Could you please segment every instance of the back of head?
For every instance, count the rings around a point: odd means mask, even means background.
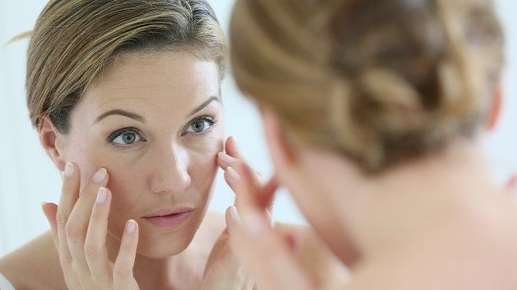
[[[67,133],[69,116],[74,107],[88,88],[113,61],[116,56],[129,52],[148,52],[164,50],[180,50],[189,52],[200,58],[216,62],[220,68],[221,78],[224,73],[225,59],[225,48],[224,37],[214,12],[205,0],[51,0],[41,13],[32,32],[28,53],[26,86],[27,92],[27,101],[31,119],[34,125],[38,126],[41,117],[49,117],[61,133]]]
[[[289,138],[341,152],[368,172],[378,172],[403,161],[439,150],[458,137],[474,137],[485,121],[493,101],[493,93],[498,83],[503,62],[503,36],[491,0],[328,0],[324,1],[296,0],[237,0],[231,24],[232,65],[238,85],[247,95],[278,113],[286,134]]]

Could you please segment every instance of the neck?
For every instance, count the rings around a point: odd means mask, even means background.
[[[383,252],[402,247],[411,240],[420,239],[428,232],[437,229],[441,229],[457,221],[468,219],[481,213],[489,207],[493,208],[503,195],[493,194],[500,191],[493,178],[484,159],[484,155],[479,145],[460,143],[449,146],[447,150],[420,160],[413,161],[400,167],[391,169],[384,174],[374,177],[365,177],[360,207],[348,210],[347,201],[343,200],[340,207],[347,210],[341,210],[342,223],[356,239],[355,241],[362,255]]]

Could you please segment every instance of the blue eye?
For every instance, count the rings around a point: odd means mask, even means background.
[[[187,129],[184,133],[201,134],[203,133],[215,124],[215,122],[211,117],[205,116],[206,117],[201,117],[193,120],[189,123]]]
[[[108,141],[113,144],[118,145],[126,146],[134,144],[140,142],[145,142],[146,141],[142,136],[138,130],[134,128],[124,128],[114,132],[108,137]]]

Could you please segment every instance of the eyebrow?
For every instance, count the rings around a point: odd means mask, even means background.
[[[142,116],[138,114],[131,112],[119,109],[115,109],[106,112],[97,117],[94,123],[97,123],[111,115],[118,115],[133,119],[140,122],[145,123],[145,118]],[[191,116],[202,110],[207,106],[213,101],[221,102],[220,98],[215,96],[213,96],[195,108],[189,115],[190,116]]]
[[[202,110],[209,105],[212,101],[216,101],[220,103],[221,103],[221,99],[219,97],[213,96],[207,100],[194,109],[189,115],[190,116],[191,116]]]
[[[109,116],[114,115],[119,115],[136,120],[140,122],[145,122],[145,118],[135,113],[119,109],[115,109],[106,112],[97,117],[94,123],[98,123],[99,122],[103,119]]]

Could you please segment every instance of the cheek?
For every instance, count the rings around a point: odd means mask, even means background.
[[[81,189],[90,181],[92,177],[98,169],[104,167],[102,160],[103,160],[103,155],[101,151],[96,148],[98,147],[91,145],[76,145],[79,144],[86,144],[83,142],[74,142],[74,146],[71,146],[67,152],[67,159],[75,163],[79,167],[81,179]]]
[[[126,160],[105,150],[106,149],[94,144],[90,144],[87,146],[77,146],[68,152],[71,160],[79,166],[81,173],[81,188],[87,184],[98,169],[102,168],[106,168],[109,174],[109,181],[107,186],[111,191],[113,196],[110,213],[110,217],[114,217],[117,221],[119,215],[122,219],[121,213],[129,212],[132,205],[137,203],[137,195],[132,193],[139,192],[143,188],[141,184],[138,184],[143,178],[135,178],[144,174],[142,168],[137,166],[132,167],[130,164],[125,164]],[[125,219],[128,215],[123,214]]]
[[[210,191],[210,187],[213,185],[216,174],[218,170],[217,159],[217,153],[222,150],[222,137],[220,143],[215,143],[210,147],[202,151],[196,151],[190,152],[189,161],[188,172],[191,178],[192,182],[192,186],[201,192],[206,194]]]
[[[221,124],[210,136],[198,141],[191,141],[184,145],[188,148],[189,161],[188,172],[192,179],[193,185],[199,187],[205,187],[212,184],[218,169],[217,162],[217,154],[224,150],[224,133]]]

